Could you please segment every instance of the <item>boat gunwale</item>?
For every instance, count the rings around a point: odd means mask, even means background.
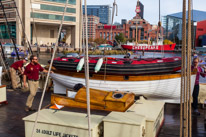
[[[120,75],[116,76],[118,75],[105,75],[105,76],[101,74],[94,74],[90,75],[90,80],[94,80],[111,81],[125,81],[129,82],[136,81],[146,81],[159,80],[172,79],[177,78],[181,78],[181,73],[177,72],[179,73],[170,74],[166,74],[152,75],[145,75],[135,76],[133,75],[129,76],[128,80],[125,79],[125,76]],[[55,70],[53,71],[57,74],[69,76],[76,78],[85,78],[85,74],[83,73],[71,72],[60,70],[62,71]],[[196,72],[192,72],[191,75],[196,75]]]

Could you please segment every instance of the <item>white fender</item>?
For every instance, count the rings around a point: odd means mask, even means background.
[[[76,70],[77,68],[77,72],[81,71],[84,64],[84,58],[85,57],[81,58],[78,64]]]
[[[97,63],[94,70],[95,70],[95,74],[96,73],[100,70],[103,63],[103,58],[100,58]]]

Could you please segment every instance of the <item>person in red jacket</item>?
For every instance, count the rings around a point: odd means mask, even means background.
[[[17,79],[17,75],[18,77],[17,72],[18,71],[19,71],[21,76],[22,74],[23,76],[24,70],[23,72],[23,67],[24,63],[25,63],[29,60],[26,58],[22,59],[24,60],[17,61],[11,65],[9,69],[11,78],[12,86],[13,89],[15,90],[21,87],[18,86]]]
[[[48,72],[48,71],[41,67],[42,66],[38,63],[38,59],[37,56],[33,55],[30,58],[30,62],[26,67],[24,73],[23,81],[24,83],[24,87],[27,87],[26,80],[27,78],[28,80],[28,81],[30,93],[27,99],[25,110],[26,111],[33,111],[36,110],[32,108],[32,104],[37,91],[39,86],[39,74],[40,70],[42,72]]]
[[[198,65],[199,63],[199,58],[195,57],[193,60],[192,70],[196,70],[197,71],[196,76],[195,84],[192,95],[193,97],[193,101],[192,105],[193,109],[193,113],[196,115],[200,115],[200,112],[198,110],[198,104],[199,88],[199,82],[200,76],[205,77],[206,69],[204,68],[205,69],[200,68],[202,67]]]

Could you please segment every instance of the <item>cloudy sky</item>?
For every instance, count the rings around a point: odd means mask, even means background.
[[[115,16],[115,21],[117,22],[121,22],[121,19],[126,19],[128,20],[135,16],[135,11],[137,0],[116,0],[116,2],[118,5],[118,16]],[[152,24],[157,24],[159,16],[158,13],[158,4],[159,0],[140,0],[144,6],[144,18]],[[182,0],[161,0],[161,16],[163,16],[174,13],[182,11]],[[90,5],[108,5],[108,4],[112,5],[114,1],[115,0],[87,0],[87,4]],[[206,0],[191,0],[194,1],[193,4],[194,9],[199,10],[206,11]]]

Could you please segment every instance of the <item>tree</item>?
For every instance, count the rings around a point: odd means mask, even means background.
[[[97,38],[93,41],[98,45],[107,43],[106,42],[106,40],[101,38]]]
[[[115,38],[119,43],[122,42],[122,43],[125,42],[125,38],[123,33],[119,33],[121,34],[115,36]]]
[[[89,38],[88,41],[88,43],[90,43],[94,42],[93,39],[94,38]]]

